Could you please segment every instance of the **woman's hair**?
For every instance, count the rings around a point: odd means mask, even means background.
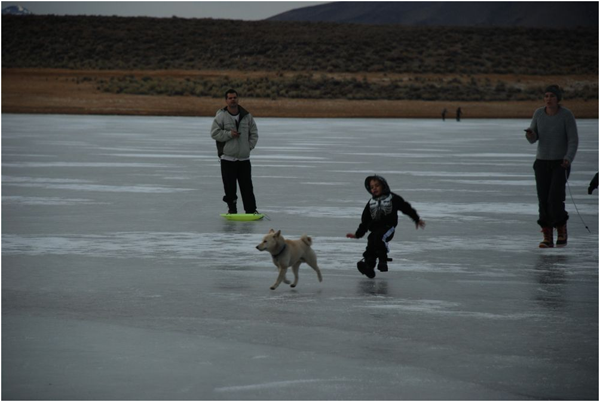
[[[545,89],[545,93],[550,92],[554,94],[559,102],[562,100],[562,91],[558,85],[550,85]]]

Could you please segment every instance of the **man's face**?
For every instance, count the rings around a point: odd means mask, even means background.
[[[237,94],[233,93],[228,93],[227,95],[226,102],[227,106],[231,108],[234,108],[238,106],[238,99]]]

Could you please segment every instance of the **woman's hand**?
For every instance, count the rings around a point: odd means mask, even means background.
[[[536,137],[536,134],[530,129],[532,128],[529,128],[525,130],[527,139],[530,141],[534,141]]]
[[[416,229],[422,228],[423,229],[424,229],[426,225],[425,221],[421,220],[420,219],[417,223],[416,221]]]
[[[347,233],[346,236],[348,238],[356,239],[356,238],[355,234],[351,233]]]

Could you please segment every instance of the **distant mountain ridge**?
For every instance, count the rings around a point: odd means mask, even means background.
[[[32,15],[33,13],[27,9],[21,6],[9,6],[2,9],[2,15]]]
[[[598,27],[598,2],[334,2],[326,4],[296,9],[266,19],[274,21],[326,22],[370,24],[396,24],[408,26],[418,26],[505,27],[555,28]]]

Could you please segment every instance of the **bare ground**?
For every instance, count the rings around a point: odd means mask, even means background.
[[[99,71],[43,69],[2,69],[2,113],[79,114],[124,115],[214,116],[216,110],[224,105],[223,99],[186,96],[159,96],[112,94],[98,91],[93,81],[82,81],[83,77],[106,78],[131,74],[179,78],[200,76],[206,78],[222,76],[237,77],[261,76],[278,74],[268,72],[211,71]],[[311,117],[315,118],[354,117],[399,118],[439,118],[442,109],[448,108],[447,118],[452,118],[455,110],[460,106],[463,112],[463,118],[531,118],[534,109],[542,105],[541,95],[539,101],[490,102],[468,102],[361,100],[270,99],[242,98],[241,103],[257,117]],[[563,86],[574,80],[597,81],[597,77],[531,76],[500,76],[505,81],[511,79],[521,82],[554,83]],[[574,99],[562,102],[579,118],[598,118],[598,100],[590,101]],[[362,79],[366,75],[369,80],[376,81],[399,77],[403,75],[359,74],[328,74],[340,77],[356,76]],[[489,75],[492,80],[500,77]]]

